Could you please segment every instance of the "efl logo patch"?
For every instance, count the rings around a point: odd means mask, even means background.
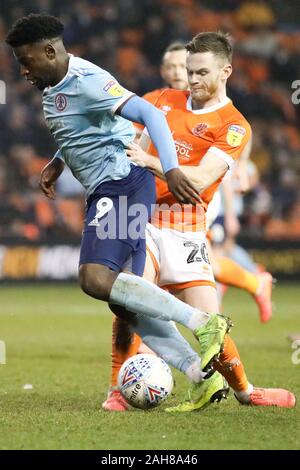
[[[246,131],[243,127],[236,125],[233,125],[229,126],[228,131],[226,136],[226,140],[229,145],[233,147],[236,147],[240,145],[246,132]]]
[[[67,99],[65,95],[61,93],[60,93],[56,95],[55,99],[55,103],[57,110],[61,112],[64,111],[67,105]]]
[[[111,96],[116,97],[120,97],[124,95],[126,91],[118,82],[114,80],[110,80],[103,88],[103,90],[111,95]]]
[[[192,130],[192,134],[198,137],[201,137],[205,133],[209,126],[205,123],[198,123]]]

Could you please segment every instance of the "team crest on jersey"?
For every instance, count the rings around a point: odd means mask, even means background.
[[[61,93],[60,93],[56,95],[55,99],[55,103],[57,110],[61,112],[64,111],[67,105],[67,99],[65,95]]]
[[[161,106],[160,110],[161,108],[161,110],[164,114],[165,115],[169,114],[168,113],[171,109],[171,107],[167,105],[162,105],[164,106]]]
[[[205,134],[205,133],[209,126],[205,123],[198,123],[192,130],[192,134],[198,137],[200,137]]]
[[[124,95],[126,91],[118,82],[114,80],[110,80],[103,88],[103,90],[111,95],[111,96],[116,97],[120,97]]]
[[[230,125],[227,132],[226,139],[227,142],[230,146],[235,147],[239,146],[241,143],[245,134],[246,134],[246,130],[242,127],[238,125]]]

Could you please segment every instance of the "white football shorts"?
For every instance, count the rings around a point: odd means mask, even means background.
[[[157,229],[153,224],[148,223],[146,227],[146,236],[147,250],[155,266],[158,276],[158,286],[172,289],[183,289],[188,287],[209,285],[215,287],[214,276],[207,252],[205,232],[181,232],[170,229]]]

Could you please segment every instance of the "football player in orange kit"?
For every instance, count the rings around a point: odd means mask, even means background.
[[[245,290],[252,295],[258,306],[260,319],[262,323],[268,322],[272,316],[272,303],[271,299],[272,285],[272,277],[270,273],[263,272],[256,274],[248,271],[231,259],[224,255],[215,255],[211,245],[208,240],[207,246],[212,267],[215,278],[220,284],[236,287]],[[184,44],[180,42],[174,42],[166,50],[163,56],[160,71],[161,75],[165,82],[171,88],[177,90],[188,90],[188,80],[186,68],[186,56],[187,52]],[[238,177],[239,183],[243,191],[248,191],[248,176],[246,171],[246,167],[251,151],[251,141],[249,141],[242,153],[239,159],[239,165],[234,172]],[[216,197],[210,204],[206,227],[208,231],[214,220],[217,216],[220,209],[220,199]],[[234,197],[232,187],[232,178],[227,178],[223,185],[223,190],[226,202],[230,200]],[[234,223],[238,223],[233,211],[228,207],[230,204],[225,203],[225,218],[230,224],[232,230]],[[157,89],[144,95],[144,98],[153,104],[155,104],[163,89]],[[139,137],[143,128],[139,125],[136,125],[137,133]],[[177,145],[178,152],[184,152],[184,150]],[[215,204],[218,200],[219,204]]]
[[[249,124],[226,96],[226,82],[231,73],[231,61],[232,49],[228,38],[220,33],[200,33],[187,46],[188,53],[187,62],[188,79],[191,92],[166,89],[161,90],[153,99],[155,105],[165,113],[176,145],[181,169],[191,180],[199,191],[203,203],[194,207],[181,205],[174,200],[163,180],[163,175],[159,160],[155,156],[155,148],[151,145],[148,154],[135,144],[131,145],[127,154],[134,162],[147,167],[161,179],[157,179],[157,200],[159,204],[147,229],[147,246],[149,254],[145,271],[145,278],[167,289],[183,301],[208,313],[215,313],[219,310],[212,269],[206,252],[206,210],[225,173],[240,156],[250,137],[251,131]],[[254,388],[248,381],[236,347],[231,339],[227,334],[224,345],[224,350],[215,366],[227,380],[241,403],[257,405],[272,405],[291,407],[295,405],[295,396],[286,390]],[[190,411],[201,408],[191,399],[168,411]],[[211,395],[203,380],[203,394],[205,398],[201,403],[201,407],[210,401]],[[119,391],[115,391],[103,405],[104,409],[113,410],[108,405],[110,399],[117,400]],[[123,359],[135,353],[134,348],[128,348]],[[144,144],[149,139],[144,133],[142,140]],[[119,412],[127,406],[121,402]]]

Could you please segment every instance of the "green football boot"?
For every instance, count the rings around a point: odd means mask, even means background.
[[[177,413],[194,411],[201,410],[205,408],[211,403],[218,401],[224,398],[226,399],[229,392],[229,387],[225,379],[220,373],[216,371],[211,377],[202,381],[198,384],[192,384],[189,389],[187,393],[186,400],[182,403],[176,406],[167,408],[166,407],[165,411],[171,413]]]
[[[228,333],[233,324],[230,319],[218,314],[212,314],[208,322],[203,327],[197,328],[194,332],[195,337],[199,340],[200,349],[201,367],[203,371],[207,373],[206,379],[215,372],[212,366],[214,360],[216,360],[223,349],[224,340],[226,333]]]

